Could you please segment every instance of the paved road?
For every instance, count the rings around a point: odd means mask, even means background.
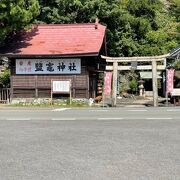
[[[144,180],[148,179],[179,180],[180,174],[180,112],[179,108],[124,108],[118,109],[114,108],[110,109],[64,109],[60,108],[54,109],[14,109],[0,109],[0,180],[84,180],[119,180],[121,179]]]
[[[18,109],[20,108],[1,108],[0,111],[0,120],[136,120],[134,119],[141,120],[139,119],[146,120],[167,119],[172,120],[176,120],[174,119],[180,120],[180,107],[162,108],[157,108],[149,107],[147,108],[94,108],[90,108],[86,109],[84,108],[80,109],[62,108],[47,109],[43,108],[34,109],[24,108]]]

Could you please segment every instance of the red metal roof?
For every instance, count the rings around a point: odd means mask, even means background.
[[[104,40],[106,27],[100,24],[92,23],[87,24],[64,24],[46,25],[42,25],[34,26],[31,30],[27,31],[16,38],[16,40],[12,43],[12,47],[6,48],[6,53],[14,55],[66,55],[91,54],[98,55],[101,48]]]

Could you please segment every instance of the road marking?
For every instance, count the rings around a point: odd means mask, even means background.
[[[141,109],[137,110],[139,109],[136,109],[132,110],[126,110],[128,111],[139,112],[143,112],[148,110],[143,109],[139,110]]]
[[[97,120],[121,120],[125,118],[113,118],[109,117],[111,118],[97,118]]]
[[[76,118],[53,118],[50,120],[57,121],[61,121],[68,120],[66,121],[70,120],[68,121],[75,120],[76,120]]]
[[[5,120],[12,121],[21,121],[32,120],[29,118],[17,118],[19,119],[15,118],[9,118]]]
[[[91,112],[106,112],[110,110],[108,110],[88,110]]]
[[[155,117],[153,118],[145,118],[148,120],[170,120],[174,118],[169,118],[161,117],[159,118]]]
[[[71,108],[60,108],[56,109],[51,110],[53,111],[64,111],[69,109]]]
[[[167,111],[172,112],[176,112],[180,111],[180,109],[167,109]]]

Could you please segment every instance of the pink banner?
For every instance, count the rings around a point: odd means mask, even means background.
[[[104,81],[104,94],[105,96],[109,96],[111,94],[111,90],[112,76],[112,72],[105,72]]]
[[[166,72],[166,93],[171,93],[173,91],[174,85],[174,69],[167,69]]]

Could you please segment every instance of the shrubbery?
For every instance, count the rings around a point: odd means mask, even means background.
[[[10,87],[10,71],[7,69],[3,71],[0,75],[0,87],[7,87],[5,88]]]

